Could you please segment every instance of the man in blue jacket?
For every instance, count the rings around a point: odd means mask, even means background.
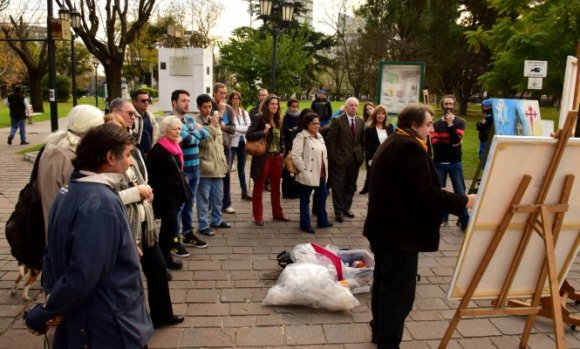
[[[57,326],[53,348],[144,348],[153,334],[153,326],[145,306],[137,246],[127,220],[123,205],[115,189],[120,183],[130,163],[133,138],[115,124],[105,124],[89,131],[78,146],[73,164],[75,169],[71,176],[69,186],[61,189],[51,208],[48,225],[48,243],[45,253],[43,271],[47,298],[44,305],[35,307],[25,315],[26,326],[37,334],[46,333],[50,327]]]

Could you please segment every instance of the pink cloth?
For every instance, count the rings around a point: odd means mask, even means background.
[[[184,163],[184,159],[182,150],[179,144],[179,143],[171,141],[166,137],[161,137],[157,142],[173,155],[179,157],[180,161],[180,169],[183,170]]]

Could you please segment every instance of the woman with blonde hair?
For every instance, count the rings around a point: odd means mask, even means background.
[[[44,222],[48,222],[48,215],[50,207],[60,188],[67,184],[70,176],[74,168],[71,161],[76,155],[76,149],[82,137],[91,129],[104,123],[104,115],[102,111],[95,107],[90,105],[77,105],[68,113],[67,129],[57,131],[49,135],[46,139],[44,148],[39,161],[36,189],[41,198],[44,218]],[[45,223],[45,235],[46,237],[48,227]]]

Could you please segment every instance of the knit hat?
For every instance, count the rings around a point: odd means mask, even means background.
[[[487,99],[483,100],[481,104],[483,108],[490,108],[492,107],[492,103],[491,99]]]
[[[322,94],[326,95],[326,91],[322,89],[320,89],[316,92],[318,92],[318,94]]]
[[[77,105],[69,112],[68,116],[68,120],[67,129],[80,136],[84,135],[88,131],[93,128],[103,124],[104,122],[104,113],[99,109],[93,106],[89,105]]]

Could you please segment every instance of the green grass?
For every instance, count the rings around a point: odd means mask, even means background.
[[[4,103],[0,103],[0,128],[9,127],[10,123],[9,110]],[[44,113],[37,115],[33,115],[33,122],[50,120],[50,105],[48,102],[44,102]],[[72,101],[64,103],[58,103],[58,114],[59,118],[65,117],[69,113],[72,108]],[[90,97],[83,97],[78,99],[78,104],[82,104],[95,105],[95,99]],[[105,102],[101,97],[99,100],[99,108],[104,111]]]
[[[462,148],[463,154],[464,175],[467,180],[472,179],[479,163],[478,155],[479,147],[479,142],[475,125],[482,116],[480,104],[470,104],[468,110],[467,115],[463,116],[466,121],[466,131]],[[553,120],[556,126],[558,123],[559,111],[555,108],[545,107],[541,107],[541,117],[545,120]],[[0,103],[0,127],[10,127],[10,122],[8,108],[2,103]],[[59,117],[63,117],[67,115],[72,107],[72,102],[66,103],[58,103],[58,113]],[[34,116],[34,121],[50,120],[50,108],[49,103],[45,103],[45,112],[40,115]],[[78,99],[80,104],[86,104],[95,105],[95,99],[88,97]],[[306,108],[310,108],[311,101],[300,101],[300,110]],[[331,102],[333,111],[335,111],[345,102],[338,102]],[[437,117],[442,115],[438,105],[432,105],[435,111]],[[39,147],[30,147],[21,152],[27,152],[41,149]],[[358,114],[362,116],[363,102],[359,104]],[[103,99],[99,99],[99,106],[102,110],[105,106]],[[282,102],[282,114],[284,114],[287,107],[285,102]]]
[[[463,157],[464,176],[466,180],[472,180],[480,160],[478,156],[479,148],[479,140],[475,124],[483,117],[480,104],[469,104],[467,115],[462,116],[466,121],[466,130],[462,147]],[[558,125],[559,109],[548,107],[541,107],[541,116],[543,120],[554,120],[555,128]],[[439,105],[431,104],[437,118],[442,115]],[[310,108],[311,101],[300,101],[300,110],[306,108]],[[333,112],[337,110],[345,102],[331,102]],[[362,115],[364,102],[360,102],[358,110],[358,115]],[[286,104],[282,102],[282,110],[286,111]]]

